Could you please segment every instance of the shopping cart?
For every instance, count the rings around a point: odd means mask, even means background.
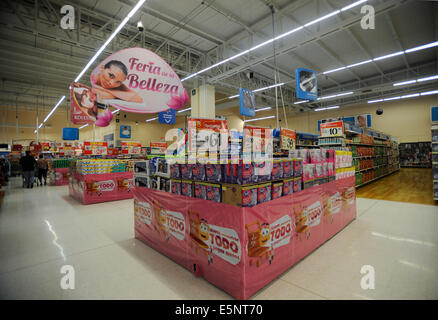
[[[198,212],[190,211],[189,209],[190,239],[191,237],[190,247],[194,249],[197,255],[201,250],[208,258],[208,264],[213,263],[212,250],[207,242],[210,238],[210,229],[208,224],[205,219],[200,219]]]
[[[267,234],[262,234],[262,226],[258,220],[256,222],[245,225],[248,235],[248,256],[253,259],[248,260],[251,267],[255,261],[257,267],[259,267],[264,256],[271,265],[274,255],[273,250],[269,244],[270,238],[270,232]],[[253,226],[255,226],[258,228],[251,230]]]

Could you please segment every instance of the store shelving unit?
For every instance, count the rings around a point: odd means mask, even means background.
[[[431,153],[432,151],[430,142],[414,142],[412,143],[400,143],[400,159],[401,167],[412,168],[431,168]]]
[[[438,200],[438,125],[432,125],[431,130],[431,135],[432,141],[431,145],[432,155],[431,153],[432,161],[433,184],[433,196],[434,200]]]

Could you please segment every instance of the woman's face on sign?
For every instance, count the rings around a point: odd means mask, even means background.
[[[115,65],[112,65],[108,68],[104,68],[104,66],[101,67],[101,71],[99,75],[100,83],[103,88],[107,89],[111,89],[116,88],[121,86],[126,79],[126,75],[125,74],[120,68]]]

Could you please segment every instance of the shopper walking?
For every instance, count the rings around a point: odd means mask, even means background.
[[[46,185],[47,176],[48,168],[48,163],[46,159],[45,160],[42,154],[40,154],[39,157],[38,161],[37,159],[38,174],[38,178],[40,185],[43,185],[43,177],[44,179],[44,185]]]
[[[34,178],[34,172],[36,164],[36,161],[34,157],[30,155],[30,151],[26,151],[26,155],[20,158],[20,163],[24,180],[24,185],[23,187],[29,188],[33,188]]]

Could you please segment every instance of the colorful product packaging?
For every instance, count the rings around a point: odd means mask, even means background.
[[[283,166],[283,178],[288,178],[293,177],[293,164],[292,160],[288,159],[284,159],[282,164]]]
[[[184,179],[192,179],[192,164],[184,163],[182,164],[180,164],[180,170],[181,178]]]
[[[283,182],[283,188],[282,192],[283,196],[294,193],[293,192],[293,178],[289,178],[291,179],[285,179]]]
[[[250,186],[246,187],[242,187],[242,207],[251,207],[257,205],[257,192],[258,188],[253,186]]]
[[[219,184],[205,184],[206,188],[206,200],[208,200],[218,202],[220,203],[221,201],[221,185]]]
[[[181,178],[179,163],[175,163],[170,165],[170,177],[173,178],[177,179]]]
[[[181,183],[181,195],[184,195],[189,197],[193,197],[193,195],[192,182],[188,180],[182,180]]]
[[[254,175],[255,177],[253,182],[263,182],[271,180],[271,171],[272,163],[268,161],[261,160],[257,160],[253,162],[254,168]]]
[[[302,190],[302,178],[300,177],[296,178],[294,178],[293,181],[293,193],[294,193],[298,192]]]
[[[306,182],[315,179],[316,171],[316,164],[307,163],[309,164],[303,164],[303,173],[302,178],[304,182]]]
[[[181,195],[181,181],[179,180],[175,180],[171,179],[171,193],[172,193],[176,194]]]
[[[196,163],[192,165],[192,178],[193,180],[204,181],[205,179],[205,165],[201,163]]]
[[[293,159],[293,171],[294,177],[301,177],[303,174],[303,160],[299,159]]]
[[[135,186],[141,187],[150,188],[150,186],[149,177],[145,176],[143,178],[143,176],[141,177],[135,177]]]
[[[283,186],[283,182],[278,182],[280,183],[273,183],[272,186],[272,200],[279,198],[282,196]]]
[[[209,163],[205,165],[205,180],[211,182],[221,182],[222,178],[221,166],[219,163],[213,164],[215,163]]]
[[[272,175],[272,180],[282,179],[283,177],[283,169],[282,160],[280,159],[274,159],[273,163],[272,164],[272,170],[271,177]]]
[[[206,194],[206,186],[205,184],[196,182],[194,187],[195,197],[196,198],[202,199],[206,200],[207,199]]]
[[[257,202],[258,204],[266,202],[271,200],[271,184],[269,183],[265,184],[262,184],[257,186]]]
[[[238,170],[237,179],[238,184],[247,184],[252,183],[255,181],[254,170],[253,162],[245,163],[241,160],[238,166]]]

